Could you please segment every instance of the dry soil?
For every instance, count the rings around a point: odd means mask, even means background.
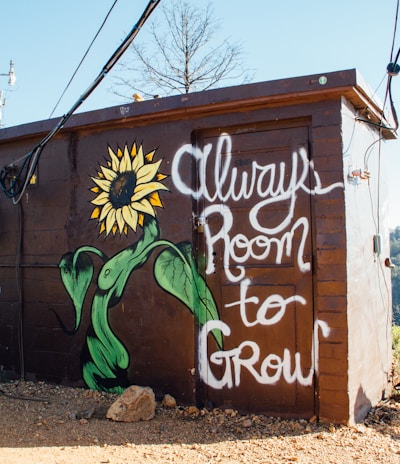
[[[178,407],[171,409],[158,404],[155,418],[147,422],[129,423],[116,423],[105,418],[105,412],[116,397],[84,389],[62,387],[40,382],[9,382],[0,384],[0,464],[92,464],[109,463],[113,464],[132,463],[294,463],[327,464],[380,463],[391,464],[400,463],[400,403],[393,398],[380,404],[372,410],[363,423],[351,427],[319,423],[314,420],[286,420],[258,415],[243,416],[232,410],[199,410],[193,407],[189,408]]]

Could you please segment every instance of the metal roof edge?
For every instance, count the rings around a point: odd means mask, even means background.
[[[340,96],[345,96],[358,110],[367,112],[369,117],[376,121],[382,120],[383,116],[382,105],[373,95],[359,72],[355,69],[349,69],[340,71],[265,81],[186,94],[152,99],[139,102],[135,102],[74,114],[65,125],[64,130],[69,130],[86,126],[100,126],[112,124],[118,120],[128,121],[138,119],[142,121],[149,119],[189,117],[192,115],[220,111],[232,110],[239,107],[261,106],[271,104],[285,104],[289,101],[295,99],[299,101]],[[0,141],[6,141],[11,139],[28,137],[49,132],[58,122],[59,118],[51,119],[0,129]]]

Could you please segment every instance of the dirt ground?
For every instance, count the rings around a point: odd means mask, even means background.
[[[105,418],[105,412],[116,397],[88,390],[62,387],[39,382],[0,383],[0,464],[53,464],[192,463],[306,463],[315,464],[380,463],[391,464],[400,463],[400,403],[392,399],[375,407],[363,423],[353,427],[320,424],[312,420],[289,420],[253,415],[243,416],[232,410],[201,410],[179,407],[170,409],[158,404],[155,418],[147,422],[127,423],[113,422]]]

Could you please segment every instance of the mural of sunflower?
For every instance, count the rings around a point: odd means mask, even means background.
[[[169,190],[162,182],[167,176],[159,172],[162,160],[154,161],[155,150],[144,155],[142,146],[134,143],[130,150],[127,145],[115,151],[108,146],[109,157],[99,168],[96,177],[90,177],[95,185],[90,189],[96,196],[91,202],[94,206],[90,218],[97,221],[100,231],[106,237],[127,234],[130,228],[136,232],[139,224],[142,232],[127,246],[109,257],[99,249],[88,244],[78,247],[75,251],[65,253],[60,260],[59,265],[62,283],[71,300],[75,313],[75,323],[72,331],[67,331],[62,321],[58,318],[66,334],[74,336],[81,324],[83,311],[87,308],[88,288],[96,288],[91,301],[90,319],[81,353],[81,367],[83,380],[90,389],[121,394],[130,383],[129,370],[131,354],[110,325],[109,312],[118,305],[123,305],[122,299],[130,277],[140,268],[146,265],[156,250],[158,251],[152,263],[154,278],[160,288],[179,301],[190,311],[200,327],[212,320],[219,321],[219,312],[212,293],[197,266],[190,240],[174,243],[161,237],[156,211],[156,207],[163,207],[159,194],[161,190]],[[211,332],[219,348],[223,350],[223,335],[221,330],[215,329]],[[101,267],[95,267],[92,255],[102,262]]]
[[[116,153],[108,146],[110,160],[107,161],[107,166],[100,165],[97,177],[90,177],[96,185],[90,190],[97,195],[91,202],[95,206],[90,218],[97,220],[100,228],[99,233],[108,236],[111,232],[114,236],[118,232],[127,235],[129,227],[136,232],[138,224],[143,227],[145,213],[155,217],[155,207],[163,207],[159,194],[159,190],[169,190],[162,182],[167,176],[159,172],[161,161],[153,162],[156,149],[144,155],[142,144],[137,147],[135,142],[130,151],[126,144],[123,149],[118,148]]]

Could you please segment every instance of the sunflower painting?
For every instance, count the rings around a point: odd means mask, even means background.
[[[144,155],[142,145],[138,149],[134,143],[130,151],[126,145],[123,150],[118,149],[116,154],[111,147],[107,147],[110,157],[106,167],[101,165],[97,177],[92,177],[93,182],[97,185],[90,190],[98,195],[90,202],[95,205],[91,218],[98,220],[100,227],[100,234],[104,232],[108,236],[111,232],[114,236],[117,232],[127,235],[129,227],[136,232],[138,224],[143,227],[145,214],[155,217],[155,207],[163,207],[158,191],[169,189],[160,182],[167,177],[159,172],[159,168],[162,161],[153,162],[155,150]]]
[[[82,376],[88,388],[120,393],[129,385],[128,369],[130,362],[130,353],[111,329],[108,318],[110,310],[119,303],[132,273],[146,264],[153,252],[159,249],[153,265],[155,282],[164,290],[177,299],[191,312],[200,326],[211,320],[219,319],[218,311],[213,297],[203,277],[199,274],[190,241],[175,243],[161,239],[156,212],[156,207],[163,207],[159,192],[170,190],[163,182],[168,177],[160,172],[162,160],[154,161],[156,150],[144,154],[143,146],[134,144],[130,148],[126,145],[121,149],[114,150],[108,146],[109,158],[104,165],[100,164],[97,175],[90,178],[94,184],[90,190],[96,196],[89,201],[94,205],[90,218],[98,222],[99,234],[108,239],[120,235],[127,236],[130,229],[136,234],[141,232],[140,237],[129,246],[110,257],[94,246],[82,246],[73,252],[65,253],[59,263],[61,279],[75,309],[75,323],[72,330],[67,330],[61,319],[57,316],[66,334],[73,335],[80,329],[83,306],[89,286],[93,284],[94,268],[92,255],[101,260],[102,264],[96,280],[97,287],[91,303],[91,322],[86,334],[85,344],[82,350]],[[221,333],[216,330],[211,333],[220,349],[223,344]]]

